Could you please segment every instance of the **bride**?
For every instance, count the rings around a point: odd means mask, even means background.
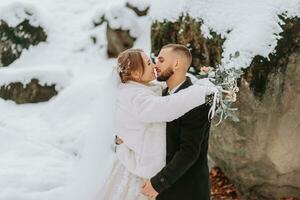
[[[207,86],[195,84],[174,94],[166,96],[161,96],[163,87],[152,82],[155,78],[155,74],[154,65],[146,54],[141,49],[128,49],[121,53],[117,58],[118,64],[118,72],[121,82],[118,87],[118,92],[116,102],[114,129],[118,137],[122,139],[123,143],[116,146],[116,156],[108,178],[103,186],[99,200],[149,200],[150,198],[141,194],[141,189],[144,183],[164,167],[166,163],[166,123],[180,117],[192,109],[204,103],[206,95],[216,92],[217,89],[213,86]]]

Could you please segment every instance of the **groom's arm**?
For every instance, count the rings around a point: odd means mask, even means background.
[[[201,150],[201,146],[206,132],[210,125],[207,116],[209,108],[207,105],[203,105],[195,108],[181,117],[181,129],[180,148],[175,154],[173,158],[158,174],[151,178],[150,182],[154,189],[159,193],[168,188],[176,182],[179,178],[183,176],[186,172],[197,160],[199,156]]]

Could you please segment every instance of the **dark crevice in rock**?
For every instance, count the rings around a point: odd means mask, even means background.
[[[6,21],[0,20],[0,66],[7,66],[13,62],[18,58],[19,58],[21,54],[23,49],[28,49],[32,45],[36,45],[45,40],[46,42],[47,36],[42,27],[38,26],[39,27],[32,26],[27,18],[15,27],[9,27]]]
[[[38,80],[36,79],[32,79],[29,83],[24,86],[21,82],[14,82],[9,84],[5,86],[0,86],[0,97],[6,100],[12,100],[19,104],[32,103],[43,102],[47,101],[58,93],[55,89],[55,83],[50,86],[44,85],[45,86],[40,85]]]
[[[201,32],[201,26],[203,22],[200,20],[192,18],[188,15],[182,14],[179,19],[174,22],[169,21],[165,20],[161,22],[157,21],[152,24],[151,31],[151,39],[152,51],[156,57],[157,56],[162,46],[171,43],[176,43],[186,45],[191,51],[193,58],[192,65],[197,73],[202,66],[208,66],[215,67],[221,63],[222,47],[224,40],[221,36],[214,32],[210,30],[211,38],[205,38]]]

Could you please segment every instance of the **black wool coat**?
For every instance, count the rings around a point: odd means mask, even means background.
[[[167,141],[167,155],[166,159],[167,163],[165,167],[153,177],[150,180],[153,186],[159,193],[157,200],[210,200],[210,192],[209,171],[207,158],[210,127],[210,121],[208,118],[208,114],[210,106],[206,104],[202,104],[188,112],[184,115],[177,119],[167,123],[166,137]],[[192,82],[188,76],[186,80],[175,92],[177,92],[192,85]],[[163,96],[167,95],[168,87],[163,92]]]

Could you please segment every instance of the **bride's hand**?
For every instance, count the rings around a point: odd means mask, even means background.
[[[117,136],[116,137],[115,142],[118,146],[119,145],[123,143],[123,140]]]

